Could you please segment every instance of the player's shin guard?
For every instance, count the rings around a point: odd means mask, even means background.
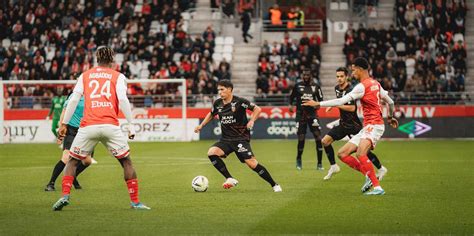
[[[62,181],[62,194],[63,196],[68,195],[70,194],[71,188],[73,184],[74,178],[74,176],[72,176],[64,175]]]
[[[361,172],[365,175],[369,177],[372,182],[373,186],[376,187],[380,186],[379,181],[376,176],[374,168],[372,165],[366,154],[365,156],[361,156],[357,159],[359,159]]]
[[[276,184],[270,174],[266,169],[265,167],[259,164],[257,164],[257,165],[253,170],[262,178],[269,183],[272,187],[276,185]]]
[[[369,151],[367,155],[367,156],[369,159],[377,169],[379,169],[382,167],[382,163],[381,165],[380,161],[376,155],[370,151]]]
[[[329,161],[331,165],[335,165],[336,164],[334,154],[334,150],[332,146],[333,145],[327,145],[329,146],[325,146],[324,149],[328,158]]]
[[[322,164],[323,147],[321,140],[316,140],[316,146],[317,158],[317,162],[318,164]]]
[[[358,171],[361,171],[360,166],[360,165],[359,161],[355,158],[349,155],[350,156],[347,156],[339,159],[341,160],[341,161],[345,163],[352,168]]]
[[[215,155],[210,155],[208,157],[213,165],[226,179],[228,178],[232,178],[231,174],[229,172],[226,167],[225,163],[223,161],[219,156]]]
[[[138,183],[137,179],[131,179],[126,181],[127,186],[131,201],[136,204],[140,202],[138,196]]]

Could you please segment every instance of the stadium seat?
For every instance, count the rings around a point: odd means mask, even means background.
[[[150,74],[149,70],[147,69],[142,69],[140,72],[140,79],[148,79],[148,78]]]
[[[227,37],[225,37],[225,39],[224,44],[227,45],[233,45],[234,43],[234,38],[229,36]]]
[[[143,0],[137,0],[136,4],[137,2],[137,6],[138,4],[143,5]]]
[[[216,44],[215,49],[214,47],[214,52],[217,53],[222,53],[223,51],[224,45],[222,45]]]
[[[348,2],[340,2],[339,5],[339,10],[347,10],[349,9],[349,5]]]
[[[31,97],[20,97],[19,103],[19,107],[22,108],[31,108],[29,109],[33,108],[33,98]]]
[[[174,54],[173,57],[173,61],[178,62],[176,61],[180,61],[182,54],[178,52]]]
[[[224,43],[224,38],[219,36],[220,37],[216,37],[215,40],[215,44],[218,45],[223,45]]]
[[[223,53],[222,57],[225,58],[227,62],[231,62],[232,60],[232,54],[230,53]]]
[[[26,38],[22,40],[21,43],[23,45],[26,47],[30,46],[29,45],[30,40],[27,38]]]
[[[396,46],[396,51],[399,52],[405,52],[406,50],[405,43],[403,42],[398,42]]]
[[[213,12],[212,15],[212,19],[217,20],[223,19],[222,18],[221,13],[219,12]]]
[[[233,47],[230,45],[225,45],[222,52],[225,53],[232,53],[233,51]]]
[[[459,41],[460,41],[464,42],[464,38],[463,34],[459,33],[456,33],[453,38],[453,40],[455,43]]]
[[[215,52],[212,56],[212,59],[215,61],[222,61],[223,57],[221,53],[219,53]]]
[[[150,66],[150,61],[142,61],[142,68],[144,69],[148,69],[149,64]]]
[[[134,12],[137,13],[141,13],[142,11],[142,6],[143,8],[142,4],[137,4],[134,9]]]
[[[330,9],[333,10],[338,10],[339,8],[339,3],[337,2],[331,2],[330,5]]]
[[[6,48],[10,47],[11,43],[11,40],[8,38],[6,38],[2,40],[2,45],[5,49]]]
[[[115,57],[116,61],[117,64],[121,65],[124,60],[124,54],[120,53],[117,53]]]
[[[62,31],[62,36],[65,38],[67,38],[69,34],[70,30],[66,30],[68,29]]]
[[[182,12],[181,15],[184,21],[185,20],[190,20],[191,18],[191,14],[188,12]]]

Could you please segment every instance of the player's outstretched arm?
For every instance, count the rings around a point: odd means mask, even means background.
[[[388,94],[388,92],[382,89],[381,92],[381,99],[387,103],[389,107],[388,116],[388,121],[390,125],[394,128],[398,128],[398,120],[395,118],[393,116],[395,108],[394,107],[394,102],[390,97]]]
[[[195,133],[199,133],[202,128],[213,119],[213,115],[209,112],[204,119],[201,124],[196,127],[195,127],[194,131]]]

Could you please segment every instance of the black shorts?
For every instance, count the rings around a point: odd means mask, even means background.
[[[240,161],[240,162],[244,163],[246,159],[250,159],[254,156],[251,147],[250,143],[247,141],[217,141],[213,146],[219,148],[223,150],[225,154],[225,156],[227,156],[233,152],[235,152],[236,155]]]
[[[345,136],[349,136],[350,139],[352,136],[357,134],[362,129],[358,128],[347,128],[343,127],[340,125],[336,126],[334,126],[328,133],[327,135],[331,137],[334,141],[343,139]]]
[[[68,125],[67,126],[66,136],[64,137],[63,144],[63,150],[70,150],[70,149],[75,137],[77,134],[79,128],[77,127],[75,127]]]
[[[321,130],[320,123],[318,118],[309,118],[307,119],[299,120],[296,125],[298,130],[297,129],[297,133],[298,135],[302,134],[306,134],[307,128],[308,126],[312,134],[313,133],[316,131],[320,131]]]

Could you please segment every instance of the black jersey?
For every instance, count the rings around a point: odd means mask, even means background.
[[[300,82],[295,85],[290,95],[290,105],[295,104],[295,98],[296,100],[296,109],[297,107],[296,118],[298,120],[313,119],[317,117],[317,112],[313,107],[307,106],[302,106],[302,102],[306,100],[314,100],[319,102],[323,100],[323,96],[321,88],[317,84],[313,83],[307,84],[303,82]]]
[[[340,125],[345,128],[361,128],[362,124],[357,115],[357,107],[356,102],[353,100],[349,102],[344,105],[355,105],[356,107],[355,111],[354,112],[346,111],[339,109],[340,113]],[[353,86],[349,83],[344,89],[340,89],[338,85],[335,86],[336,98],[340,98],[349,93],[353,88]]]
[[[223,141],[250,141],[250,132],[246,127],[248,122],[246,110],[248,109],[253,111],[255,104],[251,103],[246,99],[235,96],[233,96],[232,100],[229,104],[224,104],[222,99],[217,99],[214,103],[211,112],[212,116],[218,115],[221,125],[222,136],[221,139]]]

